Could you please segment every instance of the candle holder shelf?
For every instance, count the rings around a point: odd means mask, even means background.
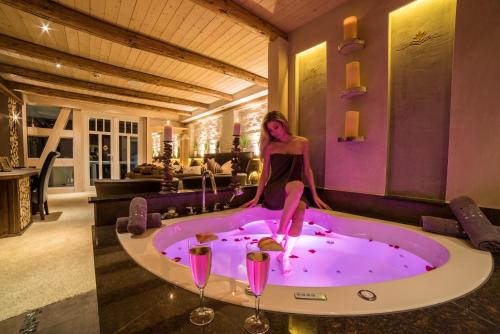
[[[172,148],[173,144],[172,141],[165,140],[163,141],[164,145],[164,152],[161,158],[164,167],[162,187],[161,191],[158,193],[162,194],[175,193],[177,191],[173,183],[173,168],[171,163],[172,155]]]
[[[354,87],[349,89],[342,92],[341,97],[341,98],[346,99],[355,98],[353,97],[361,96],[367,93],[367,89],[365,86],[361,86],[359,87]]]
[[[338,137],[337,140],[339,142],[364,142],[365,140],[364,136],[359,136],[357,137]]]
[[[355,39],[351,39],[343,41],[342,43],[338,45],[338,51],[340,54],[347,55],[354,52],[365,48],[365,41],[360,39],[354,38]]]
[[[241,151],[240,147],[239,149],[240,141],[240,136],[238,135],[233,135],[233,146],[231,151],[232,151],[233,156],[231,161],[232,173],[231,171],[232,176],[230,184],[230,188],[235,189],[239,188],[241,187],[240,183],[239,178],[237,175],[237,173],[239,169],[240,163],[239,158],[239,154]]]

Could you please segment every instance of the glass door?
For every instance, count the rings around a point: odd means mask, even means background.
[[[123,121],[119,121],[119,159],[120,175],[120,179],[124,179],[127,173],[137,167],[138,163],[138,122]]]
[[[89,118],[89,168],[90,184],[92,187],[97,179],[110,179],[112,170],[112,156],[111,133],[111,119],[93,118]]]

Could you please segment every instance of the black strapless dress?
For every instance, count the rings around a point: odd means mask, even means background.
[[[279,210],[283,209],[286,197],[286,193],[285,188],[287,183],[293,181],[299,181],[303,182],[302,174],[303,174],[303,154],[295,154],[275,153],[270,155],[270,176],[263,193],[264,196],[263,207],[273,210]],[[301,200],[308,204],[308,203],[303,194]]]

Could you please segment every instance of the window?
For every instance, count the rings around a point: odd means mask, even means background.
[[[73,130],[73,122],[72,124],[73,118],[73,111],[70,111],[67,122],[64,129],[67,130]]]
[[[72,159],[73,157],[73,139],[71,138],[61,138],[59,144],[57,148],[57,151],[61,154],[59,158],[67,158]]]
[[[126,134],[137,134],[138,132],[138,123],[136,122],[123,121],[119,121],[119,133]]]
[[[33,127],[44,128],[53,128],[56,121],[61,110],[61,108],[57,107],[47,106],[29,105],[28,103],[27,108],[27,126]]]
[[[44,148],[48,140],[48,136],[29,136],[27,137],[28,141],[28,157],[31,158],[39,158],[42,154]]]

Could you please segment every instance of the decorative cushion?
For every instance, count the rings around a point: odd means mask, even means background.
[[[232,172],[232,167],[231,160],[230,160],[226,162],[221,166],[222,172],[222,173],[227,174],[231,174]]]
[[[195,159],[192,159],[190,165],[190,167],[195,166],[200,166],[202,165],[200,161]]]
[[[207,161],[207,167],[212,173],[217,174],[223,173],[221,166],[212,158],[211,160],[210,157]]]
[[[191,166],[183,169],[183,174],[190,174],[201,175],[202,170],[202,166]]]

